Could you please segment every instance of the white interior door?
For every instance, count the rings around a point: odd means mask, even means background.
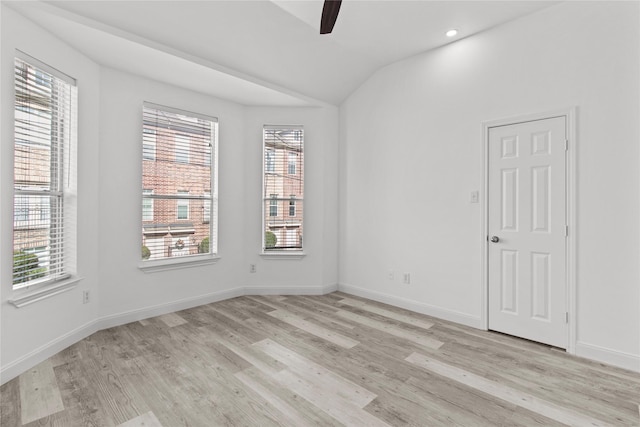
[[[498,331],[567,349],[568,337],[567,318],[566,199],[566,117],[552,118],[489,128],[488,203],[488,255],[489,329]]]

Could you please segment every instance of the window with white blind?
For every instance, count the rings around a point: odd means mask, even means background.
[[[142,259],[155,262],[162,259],[187,260],[191,256],[216,253],[217,197],[217,170],[216,166],[217,140],[217,119],[168,107],[145,103],[143,107],[142,151]],[[149,155],[151,145],[154,153],[153,157]]]
[[[15,59],[14,148],[14,210],[13,233],[13,288],[17,289],[39,284],[51,283],[68,277],[73,273],[75,262],[75,246],[74,239],[76,226],[74,205],[76,181],[75,155],[77,123],[77,91],[75,80],[25,54]]]
[[[303,130],[302,126],[264,126],[263,133],[263,247],[264,253],[273,252],[294,252],[303,250],[303,207],[304,193]]]

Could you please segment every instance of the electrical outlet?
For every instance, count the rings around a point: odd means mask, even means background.
[[[257,270],[256,265],[257,264],[250,264],[250,273],[256,273]]]
[[[90,299],[89,291],[88,290],[84,290],[86,291],[83,291],[83,304],[85,304],[89,303]]]
[[[410,273],[404,273],[403,276],[403,283],[406,284],[410,284]]]
[[[479,203],[479,191],[475,190],[471,192],[470,197],[470,202],[473,203]]]
[[[388,273],[388,280],[394,280],[394,272],[393,270],[389,270]]]

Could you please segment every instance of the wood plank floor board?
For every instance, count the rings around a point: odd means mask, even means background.
[[[17,378],[0,387],[1,427],[74,426],[108,427],[156,421],[165,427],[194,426],[422,426],[535,426],[580,425],[640,426],[640,374],[567,355],[560,350],[496,333],[482,331],[339,292],[321,296],[268,296],[238,297],[100,331],[49,358],[50,382],[60,395],[63,409],[34,420],[22,420],[21,383],[28,383],[27,377]]]
[[[287,323],[310,334],[314,335],[318,337],[345,348],[351,348],[357,345],[359,342],[341,334],[323,327],[316,323],[304,319],[288,311],[281,309],[267,313],[268,315]]]
[[[259,394],[275,407],[279,409],[283,416],[282,421],[284,426],[341,426],[342,424],[294,392],[286,388],[282,388],[273,377],[276,373],[270,374],[266,374],[255,368],[251,368],[235,374],[245,385]]]
[[[339,309],[332,307],[328,309],[320,304],[315,304],[308,302],[300,297],[298,297],[293,303],[288,300],[279,301],[273,305],[292,313],[304,319],[338,331],[342,329],[353,329],[353,324],[343,321],[335,315]]]
[[[360,314],[349,310],[342,310],[337,313],[337,315],[345,319],[351,320],[360,324],[397,337],[403,339],[414,342],[414,343],[434,349],[440,348],[445,343],[427,335],[427,332],[418,332],[410,330],[399,325],[365,315],[361,312]]]
[[[22,426],[21,417],[20,386],[19,387],[20,378],[17,377],[0,386],[0,426]]]
[[[85,372],[83,364],[75,363],[71,361],[65,364],[57,366],[54,370],[66,411],[71,420],[77,420],[80,425],[91,427],[110,427],[115,424],[110,421],[110,417],[107,417],[100,405],[96,404],[99,400],[96,392],[89,380],[90,376]]]
[[[312,361],[270,339],[266,339],[252,345],[276,359],[286,366],[286,369],[307,381],[314,387],[318,387],[325,388],[329,393],[333,393],[341,399],[348,401],[358,407],[364,407],[374,399],[376,395],[355,383]],[[276,374],[280,375],[282,371]]]
[[[121,424],[116,427],[163,427],[160,422],[152,411],[150,411],[137,417],[133,419]]]
[[[362,301],[350,298],[346,298],[339,301],[339,304],[355,307],[368,312],[377,314],[386,318],[391,319],[425,329],[430,329],[434,324],[433,322],[429,322],[416,317],[386,309],[387,308],[381,308],[375,305]]]
[[[64,410],[64,407],[53,369],[51,361],[48,359],[19,376],[19,381],[21,409],[21,417],[22,423],[26,424],[39,419]]]
[[[274,375],[286,368],[282,363],[275,359],[258,350],[247,342],[243,342],[236,336],[228,336],[216,335],[216,341],[231,351],[244,360],[250,365],[247,369],[254,367],[261,371],[271,375]]]
[[[87,357],[84,363],[85,374],[90,375],[92,388],[96,391],[97,402],[109,419],[113,420],[114,424],[119,424],[137,416],[141,413],[149,411],[146,405],[141,401],[135,398],[134,391],[126,380],[124,375],[119,371],[123,369],[122,362],[112,347],[105,345],[105,341],[109,341],[108,337],[113,331],[106,330],[99,332],[84,340]]]

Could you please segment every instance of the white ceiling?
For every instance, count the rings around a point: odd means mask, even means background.
[[[321,103],[338,104],[380,67],[396,61],[443,45],[534,12],[558,2],[552,1],[414,1],[390,0],[384,1],[344,0],[332,35],[319,35],[319,28],[322,0],[292,1],[281,0],[235,1],[77,1],[9,2],[11,6],[98,62],[109,66],[249,105],[311,105]],[[449,39],[443,35],[451,27],[461,31],[456,38]]]

